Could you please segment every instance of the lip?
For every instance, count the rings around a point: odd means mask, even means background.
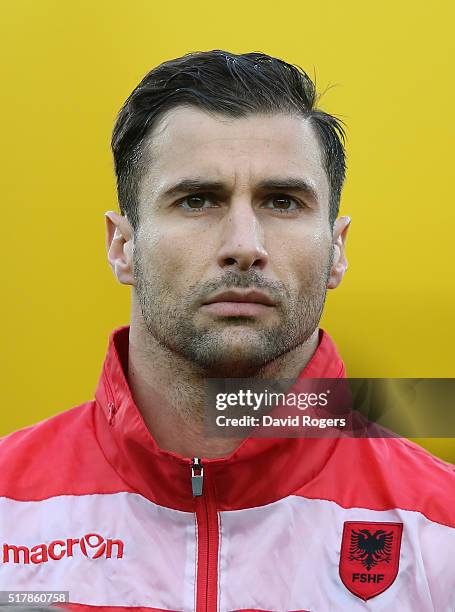
[[[224,303],[233,303],[256,304],[262,305],[270,307],[275,306],[275,302],[266,294],[257,290],[248,290],[244,291],[234,290],[229,290],[216,294],[207,300],[203,305],[207,305],[221,302]]]
[[[276,303],[266,294],[257,290],[248,290],[244,291],[238,290],[229,290],[214,295],[207,300],[201,307],[213,315],[227,317],[256,317],[266,314],[272,310]]]

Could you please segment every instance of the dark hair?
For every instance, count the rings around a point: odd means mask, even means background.
[[[190,105],[212,112],[238,118],[257,113],[261,114],[290,113],[308,117],[314,127],[322,149],[323,162],[330,186],[330,203],[329,218],[332,225],[338,214],[341,191],[344,182],[346,166],[344,146],[345,136],[341,120],[316,108],[318,97],[314,83],[301,68],[265,54],[256,52],[236,55],[222,50],[190,53],[178,58],[162,63],[147,74],[129,96],[120,111],[113,130],[112,143],[120,208],[123,214],[127,216],[135,232],[139,224],[137,201],[137,187],[142,174],[141,161],[142,145],[146,136],[165,112],[180,105]]]

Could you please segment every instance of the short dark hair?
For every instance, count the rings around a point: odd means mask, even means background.
[[[147,74],[132,92],[119,112],[113,131],[112,140],[119,203],[122,214],[126,214],[135,232],[139,224],[137,200],[138,185],[144,169],[141,165],[142,145],[146,136],[165,112],[180,105],[191,105],[207,111],[239,118],[254,114],[292,113],[309,118],[320,142],[324,166],[330,187],[330,201],[329,218],[331,226],[337,217],[346,168],[344,144],[345,134],[341,120],[315,107],[319,98],[313,81],[300,67],[259,52],[235,54],[220,49],[204,52],[196,52],[162,63]]]

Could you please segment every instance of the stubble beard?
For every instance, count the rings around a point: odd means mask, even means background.
[[[324,306],[331,263],[331,258],[316,270],[310,270],[305,282],[306,291],[301,294],[290,290],[282,283],[267,281],[253,268],[244,273],[232,270],[225,271],[220,279],[189,288],[185,295],[176,300],[169,285],[158,271],[150,277],[145,274],[140,251],[136,247],[133,258],[135,283],[135,290],[146,329],[156,343],[165,350],[189,361],[208,377],[227,378],[240,378],[254,376],[268,364],[302,344],[309,338],[318,326]],[[255,318],[237,317],[227,317],[212,323],[202,325],[193,322],[198,310],[195,304],[212,292],[234,288],[261,288],[279,301],[278,309],[279,321],[268,327],[261,327]]]

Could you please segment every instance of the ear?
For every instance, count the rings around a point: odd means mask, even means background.
[[[106,223],[106,241],[108,252],[108,261],[116,277],[121,284],[134,285],[133,266],[132,258],[133,252],[133,230],[126,216],[120,215],[113,211],[108,211],[105,213]]]
[[[333,253],[333,260],[327,287],[330,289],[335,289],[340,283],[347,269],[348,265],[345,252],[345,246],[347,235],[351,220],[349,217],[341,217],[335,221],[333,229],[332,245]]]

